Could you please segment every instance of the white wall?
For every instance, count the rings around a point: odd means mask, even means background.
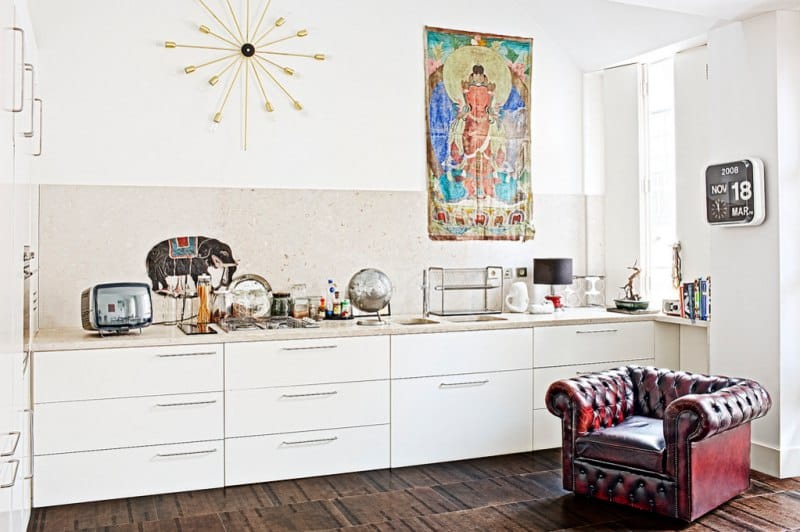
[[[606,297],[609,304],[619,295],[619,287],[623,286],[631,272],[627,268],[639,258],[640,250],[640,115],[641,65],[635,64],[606,70],[603,76],[603,93],[605,124],[604,132],[605,144],[605,202],[604,206],[605,222],[604,240],[605,250]]]
[[[799,97],[800,83],[797,36],[800,32],[800,14],[787,12],[774,12],[717,29],[710,33],[709,46],[711,109],[711,161],[716,162],[734,161],[750,155],[764,160],[766,176],[766,221],[758,227],[714,227],[711,231],[711,264],[713,284],[713,324],[710,330],[710,369],[715,373],[744,376],[759,380],[770,392],[776,404],[769,416],[753,424],[753,464],[756,469],[783,476],[800,476],[800,422],[796,414],[800,405],[800,393],[796,384],[800,369],[796,356],[800,348],[797,325],[800,318],[800,291],[797,243],[800,239],[796,202],[799,193],[797,148],[800,135]]]
[[[296,79],[286,78],[286,85],[306,109],[297,113],[277,89],[271,90],[276,112],[269,114],[251,106],[249,152],[240,150],[240,91],[235,89],[221,125],[215,129],[210,125],[225,84],[212,88],[205,81],[216,71],[212,66],[187,76],[181,68],[218,57],[217,52],[163,48],[163,41],[217,45],[212,38],[196,31],[200,23],[219,28],[195,1],[185,0],[142,0],[131,2],[40,0],[31,4],[41,51],[41,80],[46,100],[45,154],[35,169],[38,182],[60,184],[223,186],[422,191],[425,187],[425,128],[423,46],[423,25],[534,37],[532,124],[534,193],[581,193],[581,72],[555,42],[540,30],[535,9],[517,0],[500,0],[479,9],[458,3],[410,0],[398,6],[369,0],[350,0],[346,2],[274,0],[268,19],[282,15],[289,20],[277,36],[305,27],[310,36],[287,43],[286,51],[326,52],[329,61],[286,60],[297,69]],[[223,8],[225,4],[215,0],[209,4]],[[253,84],[250,101],[257,102]]]
[[[682,274],[686,281],[709,275],[711,266],[710,251],[710,228],[705,217],[705,169],[711,162],[709,158],[711,125],[709,83],[707,76],[708,50],[706,45],[686,50],[676,55],[674,60],[675,88],[675,140],[676,162],[676,235],[682,246]]]
[[[777,52],[778,152],[779,196],[777,201],[780,214],[780,305],[779,310],[781,319],[780,340],[781,365],[780,370],[781,476],[800,476],[800,420],[797,413],[800,408],[800,386],[796,385],[800,373],[800,326],[800,267],[800,214],[796,204],[800,196],[800,101],[800,12],[780,12],[777,17]]]

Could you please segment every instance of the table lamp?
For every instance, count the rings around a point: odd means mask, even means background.
[[[572,259],[568,258],[551,258],[547,259],[534,259],[533,264],[533,284],[550,285],[550,294],[544,298],[552,302],[553,306],[556,310],[564,309],[561,295],[555,295],[554,288],[555,285],[571,285],[573,281],[572,266]]]

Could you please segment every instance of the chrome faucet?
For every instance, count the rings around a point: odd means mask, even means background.
[[[422,305],[422,316],[426,317],[430,316],[429,306],[428,281],[428,270],[424,268],[423,273],[423,281],[421,287],[423,292]]]

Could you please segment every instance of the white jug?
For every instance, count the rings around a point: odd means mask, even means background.
[[[512,312],[524,312],[527,310],[529,302],[529,297],[526,283],[520,281],[512,284],[507,295],[505,300],[508,310]]]

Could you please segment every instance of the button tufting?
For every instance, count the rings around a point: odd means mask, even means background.
[[[635,501],[635,496],[632,492],[628,497],[630,501],[633,502]]]
[[[664,486],[662,485],[661,484],[658,488],[658,492],[663,493],[666,491]]]
[[[643,488],[645,486],[645,482],[644,481],[640,481],[638,484],[639,489],[640,488]]]

